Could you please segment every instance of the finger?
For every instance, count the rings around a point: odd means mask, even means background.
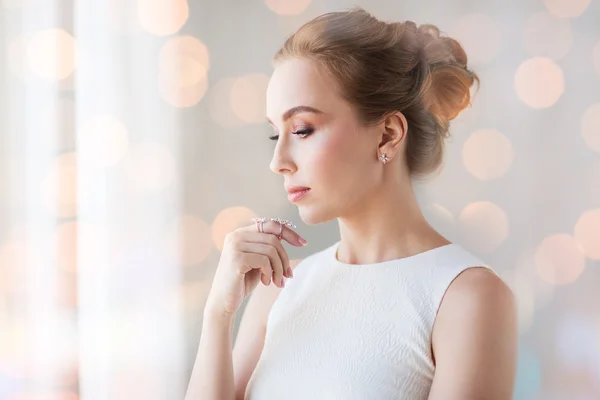
[[[247,242],[243,241],[238,244],[238,251],[245,253],[253,253],[263,255],[269,258],[271,267],[273,272],[272,277],[274,283],[281,288],[283,287],[283,264],[275,247],[269,244]],[[262,268],[262,265],[258,266]]]
[[[256,232],[248,232],[244,234],[244,240],[254,243],[261,243],[273,245],[277,251],[282,262],[283,274],[286,278],[291,278],[291,274],[292,276],[290,261],[287,252],[279,240],[275,235]]]
[[[298,247],[306,245],[307,241],[303,238],[297,233],[293,230],[287,226],[283,225],[281,237],[289,243],[293,245]],[[262,224],[264,233],[270,233],[278,236],[281,228],[278,222],[268,220],[270,221],[266,221]],[[257,232],[257,224],[253,224],[243,227],[238,229],[245,232]]]
[[[265,286],[269,286],[271,282],[273,274],[273,270],[270,259],[266,256],[262,254],[252,253],[248,253],[242,252],[242,263],[250,268],[247,273],[249,273],[254,270],[259,270],[261,275],[260,279]]]

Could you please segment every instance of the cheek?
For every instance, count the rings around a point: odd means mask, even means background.
[[[312,148],[309,165],[314,178],[327,185],[333,185],[338,186],[343,182],[345,182],[348,175],[352,175],[352,168],[356,168],[356,154],[353,154],[352,144],[345,132],[334,133],[330,132],[324,132],[319,139],[314,141],[315,146]]]

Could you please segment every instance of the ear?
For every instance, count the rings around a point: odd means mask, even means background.
[[[380,126],[381,126],[382,136],[379,145],[379,152],[378,156],[385,153],[389,159],[393,159],[398,153],[405,141],[408,126],[407,121],[403,113],[397,111],[385,117]]]

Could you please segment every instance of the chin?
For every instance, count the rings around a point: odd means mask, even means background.
[[[298,208],[300,218],[304,224],[309,225],[315,225],[325,223],[330,221],[336,218],[334,214],[327,212],[324,209],[308,205],[305,206],[299,205]]]

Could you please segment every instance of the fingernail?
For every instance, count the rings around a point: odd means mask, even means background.
[[[294,278],[293,277],[293,271],[291,267],[289,267],[287,271],[287,273],[288,277]]]
[[[298,239],[299,243],[303,245],[303,246],[307,244],[307,241],[301,237],[298,237]]]

